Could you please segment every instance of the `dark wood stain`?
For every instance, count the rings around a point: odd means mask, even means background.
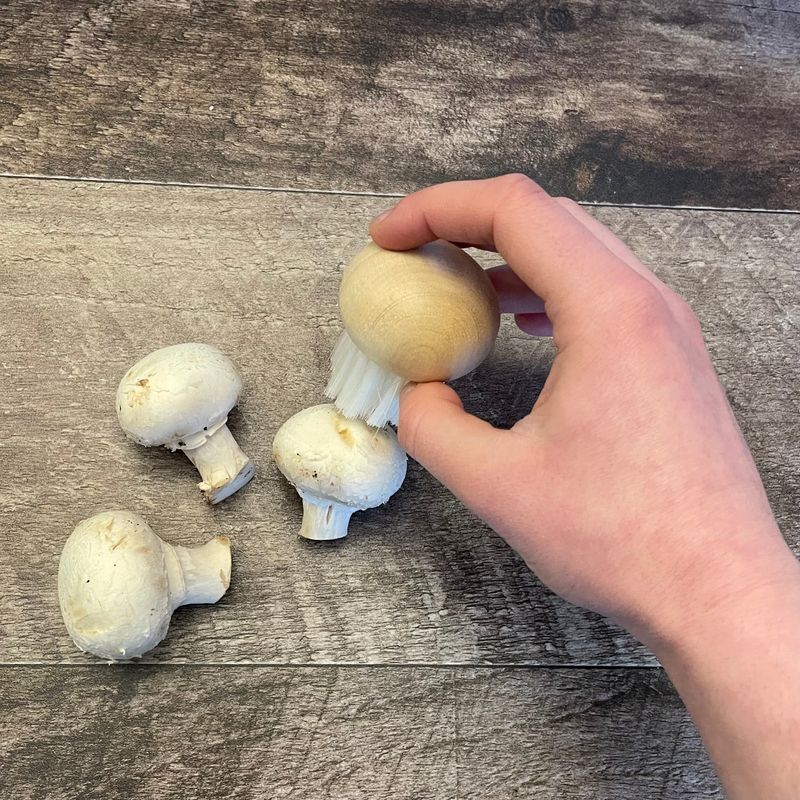
[[[584,199],[623,202],[783,208],[800,208],[800,8],[794,0],[760,0],[744,3],[708,0],[525,2],[375,0],[176,3],[156,0],[127,4],[98,0],[56,4],[11,0],[0,15],[0,171],[290,187],[405,192],[436,181],[524,170],[552,191]]]

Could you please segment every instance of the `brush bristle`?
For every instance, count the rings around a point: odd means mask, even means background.
[[[333,400],[338,409],[347,417],[364,419],[370,426],[382,427],[388,422],[397,424],[399,417],[399,395],[407,380],[385,370],[361,352],[346,332],[341,335],[331,355],[331,375],[324,395]]]

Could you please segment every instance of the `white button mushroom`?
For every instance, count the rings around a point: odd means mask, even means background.
[[[362,421],[344,418],[331,403],[304,409],[286,421],[276,434],[273,445],[274,458],[280,470],[297,491],[303,501],[303,517],[300,536],[316,540],[338,539],[347,535],[349,521],[353,513],[383,504],[400,488],[406,475],[407,457],[392,430],[372,428]]]
[[[215,347],[206,344],[186,343],[163,348],[151,353],[130,368],[120,382],[117,392],[117,411],[120,424],[129,438],[146,447],[163,445],[172,451],[181,449],[201,473],[202,481],[198,486],[210,503],[215,504],[227,498],[247,483],[254,475],[254,465],[241,450],[227,427],[228,414],[238,401],[242,386],[241,376],[232,361]]]
[[[64,621],[71,637],[80,649],[109,660],[124,660],[140,656],[157,645],[166,635],[173,611],[180,605],[198,603],[214,603],[223,596],[229,586],[231,569],[230,541],[224,537],[216,537],[200,547],[189,549],[164,543],[139,515],[125,511],[106,511],[82,521],[68,538],[61,555],[58,578],[59,600]]]
[[[484,270],[465,252],[451,243],[439,240],[410,251],[398,252],[384,250],[373,243],[362,249],[344,271],[339,296],[340,310],[345,329],[332,354],[330,379],[325,393],[347,417],[364,418],[369,424],[379,427],[398,420],[400,391],[407,382],[443,381],[461,377],[476,367],[490,352],[499,328],[499,309],[496,294]]]

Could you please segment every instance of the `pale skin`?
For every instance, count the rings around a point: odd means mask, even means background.
[[[510,543],[545,584],[570,601],[611,617],[652,649],[666,669],[698,727],[731,800],[796,800],[800,795],[800,566],[778,530],[754,462],[710,361],[697,319],[689,306],[636,258],[626,245],[573,201],[551,197],[525,176],[511,175],[488,180],[441,184],[410,195],[372,223],[372,238],[385,249],[409,249],[438,238],[498,252],[509,265],[491,273],[504,312],[513,312],[521,329],[536,335],[552,335],[558,352],[545,385],[528,416],[502,431],[465,412],[456,392],[442,383],[422,384],[407,389],[401,399],[399,438],[408,452]]]

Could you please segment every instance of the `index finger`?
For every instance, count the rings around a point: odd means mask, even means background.
[[[454,182],[428,187],[404,198],[389,212],[372,222],[371,233],[376,243],[384,248],[399,250],[410,249],[439,238],[450,241],[469,242],[475,246],[496,249],[529,287],[544,300],[548,315],[555,324],[565,306],[584,307],[606,289],[625,283],[644,280],[595,237],[572,215],[529,178],[521,175],[508,175],[485,180]]]

